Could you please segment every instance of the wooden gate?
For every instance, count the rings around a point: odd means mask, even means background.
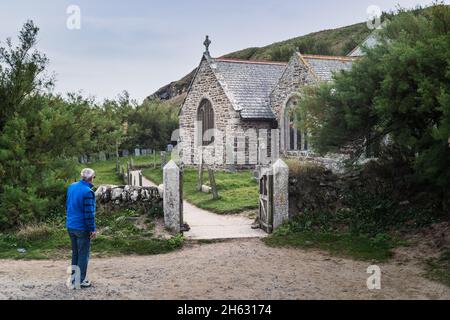
[[[269,170],[261,170],[261,173],[259,183],[260,187],[259,188],[259,223],[261,228],[268,233],[272,233],[273,229],[273,176]]]
[[[184,222],[183,207],[183,183],[184,171],[184,167],[182,164],[180,170],[179,175],[180,173],[179,180],[179,206],[180,218],[179,216],[180,230],[181,232],[185,231],[189,231],[186,227]]]

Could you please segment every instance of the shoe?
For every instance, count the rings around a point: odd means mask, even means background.
[[[92,286],[91,282],[89,280],[85,279],[80,285],[81,288],[88,288]]]

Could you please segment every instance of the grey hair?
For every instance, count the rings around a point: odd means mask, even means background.
[[[95,175],[95,171],[94,170],[89,168],[86,168],[81,171],[81,178],[86,181],[88,181],[92,179]]]

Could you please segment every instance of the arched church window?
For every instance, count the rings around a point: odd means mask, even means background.
[[[304,151],[308,150],[307,132],[298,128],[298,125],[300,121],[298,117],[298,112],[296,112],[296,108],[298,101],[296,97],[292,97],[288,102],[285,109],[284,121],[285,125],[284,131],[285,147],[287,151]]]
[[[198,111],[197,120],[199,124],[199,134],[201,134],[201,143],[203,146],[207,146],[214,142],[214,137],[213,133],[214,125],[214,111],[212,105],[210,101],[204,98],[200,104]]]

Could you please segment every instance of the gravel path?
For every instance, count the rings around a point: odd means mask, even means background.
[[[179,251],[164,255],[146,256],[132,256],[101,259],[93,258],[90,264],[89,274],[94,286],[89,289],[70,291],[65,287],[67,261],[24,261],[0,260],[0,299],[264,299],[450,299],[450,289],[439,284],[427,280],[420,276],[422,270],[414,264],[396,261],[380,265],[382,272],[382,289],[378,291],[369,291],[366,286],[368,263],[336,258],[320,252],[283,248],[269,248],[259,239],[242,239],[210,244],[191,244]]]

